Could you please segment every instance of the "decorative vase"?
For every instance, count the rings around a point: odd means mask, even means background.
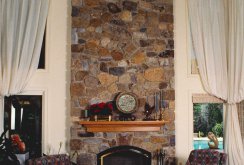
[[[25,152],[27,153],[19,154],[15,154],[20,163],[20,165],[25,165],[25,161],[29,159],[29,152]]]

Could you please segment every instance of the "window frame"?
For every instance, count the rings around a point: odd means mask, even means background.
[[[194,135],[193,135],[194,133],[194,119],[193,104],[196,103],[219,103],[223,104],[223,134],[226,134],[224,133],[225,129],[224,129],[226,126],[225,121],[226,123],[226,105],[224,101],[214,96],[208,95],[210,94],[196,93],[192,93],[192,95],[191,102],[192,100],[191,106],[192,104],[191,109],[191,121],[189,123],[191,122],[191,128],[189,133],[193,134],[192,135],[189,141],[189,145],[190,143],[191,145],[190,149],[193,150],[194,148],[193,142],[194,140],[193,141]],[[224,147],[224,136],[223,138],[223,149]]]

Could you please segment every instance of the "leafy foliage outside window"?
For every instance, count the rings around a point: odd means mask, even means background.
[[[194,103],[193,107],[194,115],[194,133],[198,133],[200,132],[204,135],[202,136],[207,136],[208,132],[213,132],[216,136],[223,137],[223,104],[217,103]]]

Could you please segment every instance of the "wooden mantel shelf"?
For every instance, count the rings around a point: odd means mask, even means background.
[[[139,131],[160,131],[161,126],[166,123],[168,122],[166,121],[80,121],[80,124],[87,128],[87,132],[122,132]]]

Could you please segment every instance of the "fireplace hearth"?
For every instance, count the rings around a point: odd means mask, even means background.
[[[139,147],[124,145],[126,146],[119,146],[111,148],[97,154],[97,165],[115,165],[113,164],[120,165],[151,165],[151,153],[141,148],[137,148]]]

